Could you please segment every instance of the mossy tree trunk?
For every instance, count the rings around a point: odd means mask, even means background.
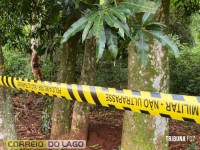
[[[52,139],[57,139],[64,135],[68,135],[70,128],[70,115],[71,111],[70,110],[71,102],[67,100],[64,99],[54,98],[54,104],[52,118],[51,138]],[[73,82],[74,73],[75,69],[76,49],[75,49],[72,47],[73,43],[76,45],[78,44],[74,42],[67,41],[69,42],[67,42],[63,44],[63,49],[61,53],[61,59],[60,66],[59,70],[58,77],[57,81],[60,82],[69,83]]]
[[[4,103],[3,94],[3,86],[0,86],[0,149],[3,148],[4,144],[3,143],[4,135],[3,128],[4,130],[3,125],[3,107]],[[0,75],[3,75],[4,69],[3,67],[4,63],[2,48],[2,43],[1,32],[0,34],[0,67],[1,65],[0,71]]]
[[[72,139],[78,139],[87,140],[88,128],[88,119],[89,115],[90,107],[87,103],[83,103],[75,102],[73,112],[72,123],[70,135]],[[86,40],[85,45],[84,56],[83,60],[83,64],[81,74],[80,84],[85,85],[94,85],[95,81],[96,63],[96,52],[95,39],[88,39],[90,40]]]
[[[17,139],[16,138],[15,122],[13,110],[11,101],[11,97],[7,94],[7,90],[6,87],[0,86],[0,149],[5,149],[5,140]],[[2,48],[2,41],[1,32],[0,34],[0,74],[1,76],[4,75],[4,60]]]
[[[59,71],[57,80],[58,82],[62,82],[70,84],[70,83],[74,83],[75,77],[74,79],[75,74],[76,64],[76,59],[78,44],[79,39],[80,35],[78,33],[77,35],[68,40],[67,42],[63,43],[63,48],[61,54]],[[60,139],[60,138],[68,136],[70,130],[71,122],[71,102],[67,100],[63,99],[55,98],[54,101],[53,111],[52,118],[51,138],[52,139]],[[79,18],[79,14],[80,13],[76,12],[71,17],[68,23],[67,28],[78,18]]]
[[[169,89],[169,75],[168,58],[168,54],[166,49],[162,47],[162,46],[157,40],[153,40],[149,43],[151,43],[151,50],[149,56],[149,62],[146,68],[142,68],[138,63],[138,54],[133,43],[130,43],[128,47],[129,58],[128,59],[128,88],[130,89],[147,91],[156,92],[160,92],[167,93]],[[157,117],[144,114],[129,112],[131,111],[126,111],[124,115],[123,125],[122,142],[122,150],[168,150],[168,144],[166,140],[166,135],[168,135],[168,120],[165,118]],[[162,22],[166,23],[168,18],[169,6],[169,0],[163,0],[162,6],[157,13],[157,19]]]

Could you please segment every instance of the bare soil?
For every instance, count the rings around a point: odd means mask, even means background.
[[[87,150],[109,150],[118,149],[120,145],[122,133],[123,115],[123,111],[117,110],[106,110],[105,108],[101,109],[98,108],[91,111],[90,116],[89,128],[87,146]],[[15,116],[16,123],[16,127],[18,139],[30,139],[28,140],[37,139],[39,140],[44,139],[50,138],[44,134],[41,129],[42,123],[41,119],[42,117],[42,113],[46,107],[47,103],[41,101],[41,96],[39,95],[26,93],[13,97],[13,104]],[[188,139],[182,142],[169,142],[169,150],[200,150],[200,126],[194,123],[170,120],[170,135],[177,136],[185,136],[186,138],[190,138],[189,136],[194,137],[192,141]]]

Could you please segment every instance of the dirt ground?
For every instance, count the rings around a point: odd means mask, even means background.
[[[112,149],[118,150],[121,140],[122,133],[123,111],[115,110],[97,109],[91,110],[90,116],[89,129],[87,145],[87,150],[114,150]],[[48,136],[45,136],[41,129],[41,121],[42,113],[44,110],[46,104],[41,104],[41,96],[39,95],[26,93],[13,97],[13,104],[15,115],[17,135],[19,139],[23,140],[27,139],[31,140],[36,139],[40,140],[43,139],[48,139]],[[184,122],[170,120],[170,135],[175,136],[182,136],[186,137],[186,141],[180,142],[169,142],[169,150],[200,150],[200,125],[194,124],[196,123]],[[188,140],[192,138],[193,141]]]

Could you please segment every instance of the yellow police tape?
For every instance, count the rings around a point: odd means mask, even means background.
[[[128,110],[141,113],[144,113],[156,116],[160,116],[169,118],[177,120],[187,121],[191,121],[200,124],[200,96],[190,96],[171,94],[158,93],[141,91],[134,91],[125,89],[121,90],[118,90],[114,88],[107,88],[95,86],[80,85],[72,84],[58,83],[54,82],[29,80],[30,79],[15,78],[4,76],[0,76],[0,84],[9,87],[14,88],[45,95],[54,96],[60,98],[64,98],[68,100],[76,100],[80,102],[86,102],[90,104],[101,105],[101,106],[110,107],[114,106],[115,108],[123,110]]]

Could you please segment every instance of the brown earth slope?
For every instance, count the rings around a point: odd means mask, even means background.
[[[115,110],[106,110],[105,108],[101,109],[98,109],[91,111],[90,116],[89,131],[88,135],[87,148],[89,150],[108,150],[117,149],[120,145],[122,129],[123,111]],[[41,102],[41,96],[39,95],[26,93],[13,97],[13,105],[15,114],[17,134],[19,139],[48,139],[48,136],[45,136],[41,129],[41,121],[42,113],[47,105],[46,102]],[[194,124],[196,123],[184,122],[170,120],[170,135],[185,136],[187,137],[192,136],[194,137],[193,141],[189,141],[189,140],[181,142],[170,142],[169,149],[172,150],[186,150],[188,147],[188,150],[200,150],[200,125]]]

